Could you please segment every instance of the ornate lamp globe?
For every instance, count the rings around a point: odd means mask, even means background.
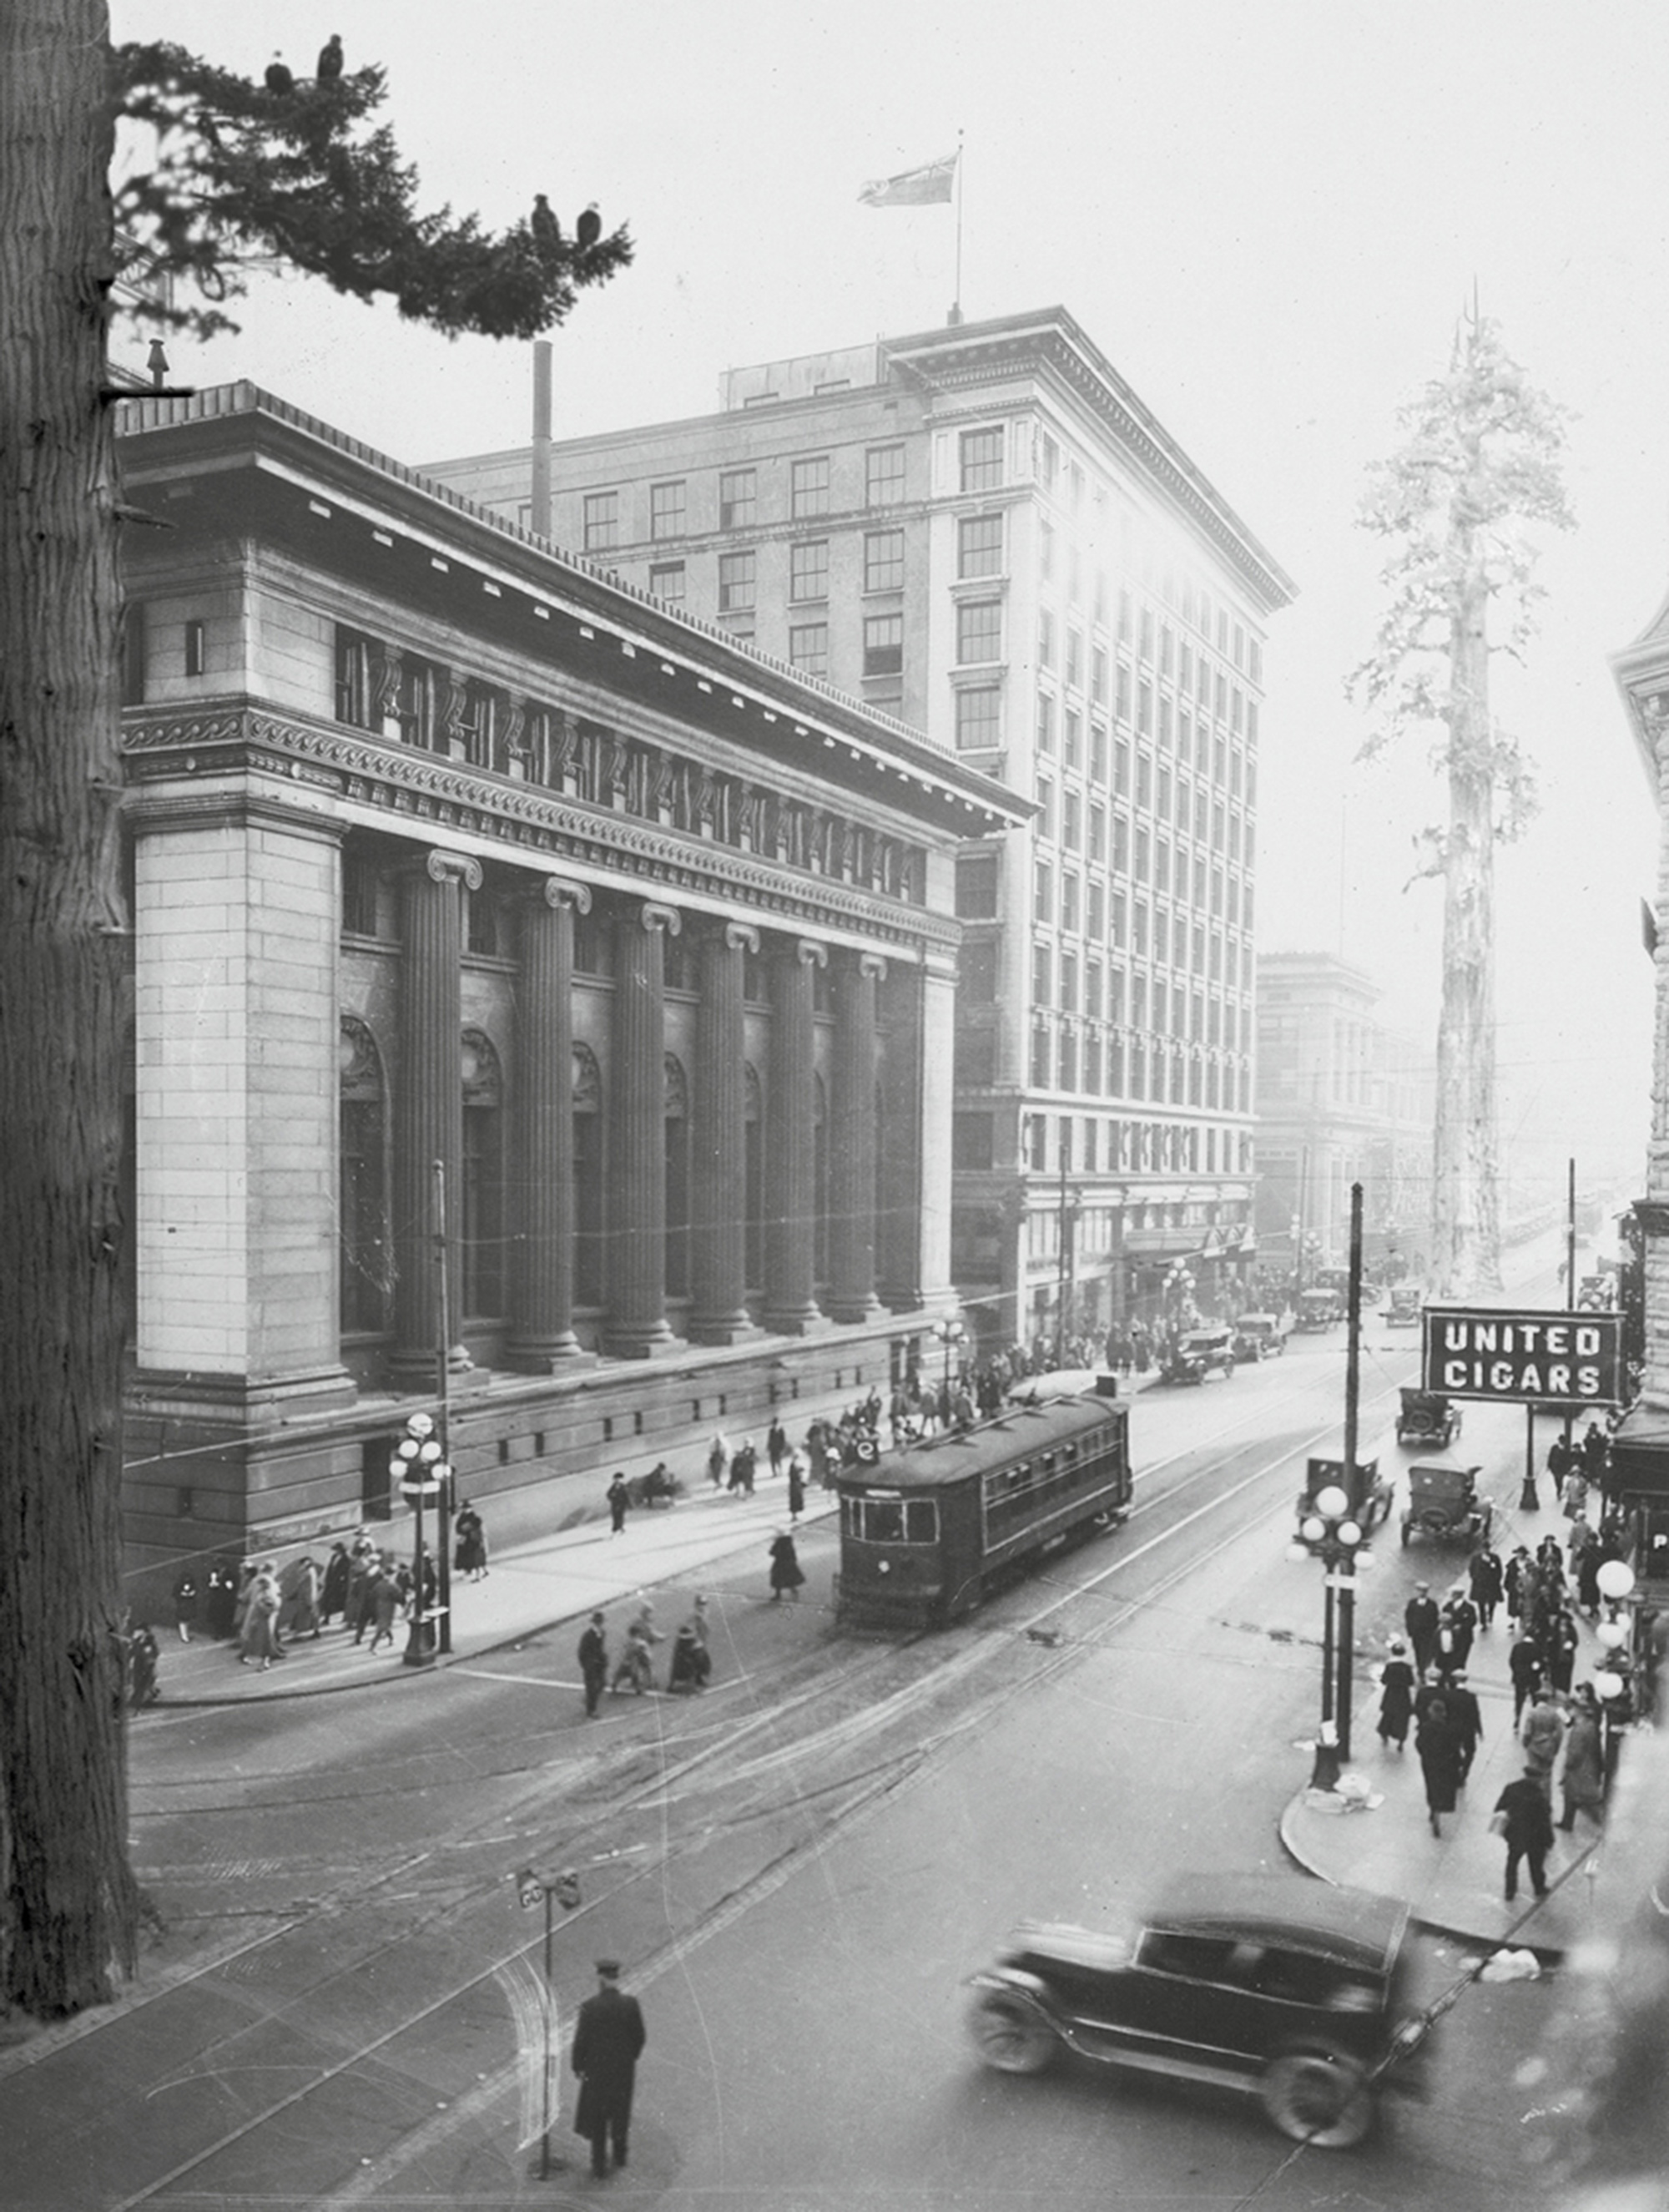
[[[1301,1533],[1308,1544],[1319,1543],[1326,1534],[1326,1523],[1318,1516],[1313,1514],[1307,1516],[1301,1524]]]
[[[1337,1521],[1348,1512],[1350,1501],[1344,1491],[1336,1485],[1329,1485],[1320,1491],[1312,1501],[1317,1512],[1329,1521]]]
[[[1598,1641],[1609,1651],[1617,1651],[1625,1640],[1625,1630],[1617,1622],[1607,1621],[1599,1624],[1596,1631]]]
[[[1635,1585],[1635,1577],[1632,1569],[1623,1560],[1609,1560],[1601,1565],[1597,1571],[1596,1582],[1603,1595],[1613,1602],[1621,1601],[1631,1592]]]
[[[1609,1703],[1621,1696],[1624,1685],[1620,1677],[1608,1670],[1598,1673],[1593,1677],[1593,1686],[1596,1694],[1603,1703]]]
[[[1337,1533],[1340,1542],[1348,1547],[1354,1547],[1361,1542],[1363,1531],[1353,1519],[1345,1519],[1339,1523]]]

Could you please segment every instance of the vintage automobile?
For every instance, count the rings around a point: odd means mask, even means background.
[[[1356,1462],[1353,1479],[1347,1479],[1343,1460],[1314,1457],[1308,1460],[1305,1480],[1296,1504],[1296,1540],[1313,1549],[1314,1540],[1305,1534],[1305,1524],[1315,1513],[1315,1499],[1320,1492],[1332,1486],[1342,1490],[1348,1499],[1350,1514],[1365,1534],[1390,1517],[1394,1502],[1394,1486],[1390,1478],[1381,1474],[1377,1460]]]
[[[1416,1534],[1439,1540],[1461,1541],[1475,1547],[1489,1541],[1494,1508],[1489,1500],[1478,1498],[1477,1483],[1481,1468],[1417,1463],[1409,1468],[1409,1503],[1401,1521],[1401,1542],[1405,1547]]]
[[[1614,1275],[1603,1273],[1582,1278],[1579,1285],[1576,1303],[1580,1310],[1590,1311],[1609,1311],[1616,1305],[1617,1284]]]
[[[1435,1444],[1446,1449],[1462,1427],[1462,1416],[1446,1395],[1414,1388],[1403,1388],[1399,1393],[1400,1403],[1396,1423],[1396,1435],[1399,1443]]]
[[[1418,1327],[1422,1320],[1423,1301],[1419,1289],[1415,1285],[1398,1285],[1390,1291],[1384,1310],[1387,1325],[1393,1327]]]
[[[974,1977],[970,2029],[986,2063],[1006,2073],[1038,2073],[1065,2051],[1100,2064],[1214,2085],[1256,2096],[1273,2125],[1290,2139],[1326,2149],[1350,2148],[1369,2134],[1382,2090],[1419,2095],[1431,2021],[1412,2006],[1405,1955],[1410,1908],[1392,1898],[1279,1877],[1216,1875],[1177,1878],[1126,1933],[1109,1934],[1059,1923],[1022,1923],[991,1968]]]
[[[1284,1316],[1265,1311],[1242,1312],[1234,1327],[1234,1346],[1236,1358],[1242,1362],[1254,1362],[1284,1352],[1290,1328]]]
[[[1233,1332],[1226,1328],[1203,1328],[1185,1332],[1162,1360],[1160,1379],[1168,1383],[1202,1383],[1213,1373],[1232,1377],[1236,1365]]]
[[[1342,1296],[1332,1288],[1315,1287],[1302,1292],[1297,1300],[1295,1327],[1301,1331],[1318,1331],[1331,1328],[1344,1318],[1345,1308]]]

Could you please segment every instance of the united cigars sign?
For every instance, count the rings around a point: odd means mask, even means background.
[[[1593,1407],[1617,1401],[1622,1393],[1621,1316],[1615,1314],[1451,1309],[1428,1306],[1423,1312],[1423,1388],[1454,1399]]]

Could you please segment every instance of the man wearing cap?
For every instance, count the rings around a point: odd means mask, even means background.
[[[1429,1583],[1417,1583],[1414,1595],[1409,1600],[1405,1611],[1405,1629],[1413,1653],[1414,1666],[1417,1675],[1423,1680],[1431,1664],[1437,1642],[1441,1617],[1438,1603],[1430,1596]]]
[[[619,1990],[620,1964],[611,1958],[597,1961],[598,1991],[580,2006],[570,2062],[582,2085],[574,2121],[575,2131],[590,2140],[592,2174],[600,2179],[609,2172],[608,2154],[611,2147],[615,2167],[625,2166],[636,2062],[646,2043],[646,2029],[639,2002]]]

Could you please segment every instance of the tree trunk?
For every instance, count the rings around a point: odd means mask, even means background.
[[[106,180],[113,141],[105,78],[109,25],[103,0],[2,0],[0,14],[0,1237],[10,1292],[0,1331],[0,1992],[37,2015],[64,2014],[108,1997],[111,1969],[132,1966],[137,1897],[128,1863],[119,1644],[119,1414],[123,1322],[118,1287],[121,1018],[115,802],[118,781],[116,643],[119,611],[110,410],[100,404],[111,241]]]
[[[1434,1264],[1439,1296],[1452,1298],[1500,1287],[1495,1075],[1493,937],[1494,781],[1491,766],[1485,583],[1474,574],[1470,532],[1456,531],[1456,552],[1468,576],[1452,627],[1448,768],[1450,811],[1445,848],[1441,1008],[1439,1024],[1432,1208]]]

